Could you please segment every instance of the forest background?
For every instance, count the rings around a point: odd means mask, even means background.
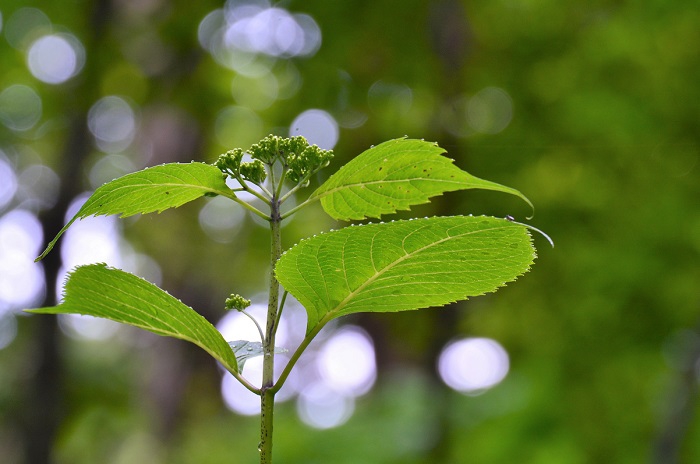
[[[57,2],[4,0],[0,6],[0,455],[5,463],[255,463],[258,423],[203,352],[185,343],[93,321],[21,315],[20,309],[54,304],[65,270],[84,262],[104,261],[153,280],[218,324],[224,316],[223,301],[230,292],[263,291],[268,237],[255,219],[212,199],[154,216],[86,220],[40,265],[32,262],[85,193],[116,176],[163,162],[213,161],[227,149],[248,146],[268,134],[302,135],[337,154],[326,176],[369,146],[403,135],[438,142],[467,172],[522,190],[537,207],[531,223],[554,237],[555,249],[536,236],[539,257],[531,272],[499,292],[445,308],[390,315],[356,315],[331,330],[310,356],[299,385],[278,408],[275,453],[282,463],[392,463],[664,463],[700,461],[700,85],[700,12],[691,0],[638,2],[525,0],[471,1],[258,1],[106,0]],[[398,217],[472,213],[525,218],[530,212],[517,200],[494,192],[453,192]],[[447,366],[458,373],[457,385],[439,364],[444,348],[456,340],[480,340],[497,350],[475,355],[485,368],[475,374],[463,365]],[[285,248],[305,236],[341,226],[313,207],[285,226]],[[333,388],[334,366],[361,376]],[[491,384],[469,386],[469,375],[497,375]]]

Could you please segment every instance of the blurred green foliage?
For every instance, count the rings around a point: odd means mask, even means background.
[[[288,463],[506,463],[551,464],[700,462],[700,421],[698,395],[700,320],[700,108],[699,11],[692,0],[636,2],[472,1],[287,1],[279,6],[312,16],[322,33],[322,44],[313,56],[285,59],[259,58],[278,81],[278,98],[265,107],[259,102],[267,96],[262,75],[245,75],[220,65],[197,41],[199,23],[221,2],[176,0],[32,2],[59,31],[70,32],[83,43],[86,59],[82,72],[61,85],[46,84],[31,76],[25,50],[8,42],[9,19],[26,1],[5,0],[0,7],[0,91],[16,84],[31,86],[42,99],[42,119],[30,130],[14,131],[0,124],[0,147],[19,169],[38,162],[77,176],[78,191],[93,189],[87,174],[104,155],[93,143],[72,145],[72,134],[86,130],[86,111],[102,96],[121,95],[137,110],[138,134],[125,153],[135,169],[163,162],[198,160],[212,162],[220,153],[237,146],[245,148],[270,132],[286,136],[293,118],[309,108],[324,109],[341,124],[330,173],[372,144],[405,135],[437,141],[469,173],[520,189],[538,208],[533,223],[555,238],[555,250],[537,237],[540,258],[529,275],[498,293],[441,310],[355,317],[375,339],[380,369],[377,386],[359,401],[351,421],[333,430],[313,430],[299,421],[291,403],[280,404],[276,425],[275,459]],[[257,419],[237,416],[224,408],[219,393],[219,374],[205,355],[180,343],[128,332],[131,343],[60,339],[60,420],[52,452],[57,463],[256,463]],[[211,241],[196,221],[202,204],[122,222],[133,248],[154,258],[163,270],[163,286],[214,321],[223,314],[223,301],[232,292],[263,290],[268,244],[264,230],[249,217],[231,244]],[[30,437],[22,410],[35,401],[25,393],[36,377],[38,337],[34,317],[20,317],[17,338],[0,352],[0,453],[6,463],[24,462],[22,450]],[[447,389],[435,374],[435,358],[449,338],[468,335],[492,337],[510,353],[511,371],[501,384],[480,396],[465,396]],[[530,213],[517,200],[493,193],[455,192],[414,210],[414,215],[480,213],[521,218]],[[337,226],[315,208],[301,213],[284,230],[285,248],[306,236]],[[86,152],[78,165],[69,155],[76,145]]]

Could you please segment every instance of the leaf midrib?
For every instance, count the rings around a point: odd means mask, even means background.
[[[236,196],[223,189],[216,189],[196,184],[170,183],[143,183],[137,184],[129,183],[131,184],[116,187],[107,192],[101,193],[100,195],[93,197],[93,201],[89,203],[85,203],[86,208],[79,213],[82,218],[90,215],[90,208],[99,202],[99,200],[109,196],[112,196],[123,189],[130,189],[136,187],[145,187],[158,188],[162,187],[169,188],[182,188],[191,189],[195,188],[200,191],[214,193],[230,198],[234,198]],[[134,206],[134,201],[128,205],[122,205],[125,209],[129,206]],[[111,199],[112,202],[117,201],[123,197],[123,196],[117,199]],[[103,213],[106,215],[112,213]],[[103,206],[102,204],[97,207]]]
[[[419,180],[429,181],[439,183],[447,183],[460,185],[464,185],[465,182],[454,181],[434,178],[420,177],[414,177],[416,178],[411,178],[391,180],[381,180],[348,184],[344,184],[340,186],[315,195],[309,199],[318,200],[330,194],[352,187],[358,187],[377,184],[404,183]]]
[[[363,291],[366,287],[375,282],[378,277],[387,272],[397,265],[416,254],[422,251],[451,239],[493,230],[502,229],[503,225],[498,227],[492,227],[475,231],[471,231],[461,234],[447,237],[415,250],[411,253],[407,253],[403,256],[383,268],[374,275],[368,279],[354,291],[350,292],[336,307],[326,313],[334,316],[337,314],[342,313],[342,308],[347,305],[350,300]],[[372,240],[374,242],[374,236]]]

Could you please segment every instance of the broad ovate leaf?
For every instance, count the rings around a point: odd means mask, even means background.
[[[490,217],[455,216],[439,217],[354,226],[305,239],[282,255],[276,266],[277,279],[306,309],[308,316],[307,333],[314,331],[336,317],[359,312],[394,312],[439,306],[494,291],[527,271],[536,256],[529,232],[525,226],[507,220]]]
[[[161,211],[179,206],[206,195],[217,195],[232,196],[232,192],[226,185],[221,171],[214,166],[205,163],[193,162],[191,163],[170,163],[152,167],[120,177],[101,186],[90,196],[77,213],[61,230],[37,259],[38,261],[47,255],[61,236],[75,220],[91,216],[119,214],[123,217]]]
[[[104,318],[141,328],[159,335],[174,337],[194,343],[205,350],[231,372],[237,372],[237,364],[234,352],[217,329],[198,313],[155,285],[130,273],[101,264],[93,264],[79,267],[70,273],[64,287],[64,301],[56,306],[27,310],[32,313],[53,314],[80,314]]]
[[[410,206],[428,202],[429,198],[446,192],[467,189],[482,189],[499,191],[520,197],[532,207],[530,201],[521,193],[515,189],[475,177],[455,166],[452,160],[444,156],[445,151],[435,143],[412,139],[403,139],[390,140],[366,150],[345,165],[317,189],[309,198],[320,200],[323,208],[333,218],[346,221],[375,218],[401,210],[408,210]]]

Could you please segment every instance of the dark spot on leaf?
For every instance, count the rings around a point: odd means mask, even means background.
[[[379,168],[379,171],[382,171],[383,167],[381,165]]]
[[[167,195],[170,193],[167,191],[164,193]]]

